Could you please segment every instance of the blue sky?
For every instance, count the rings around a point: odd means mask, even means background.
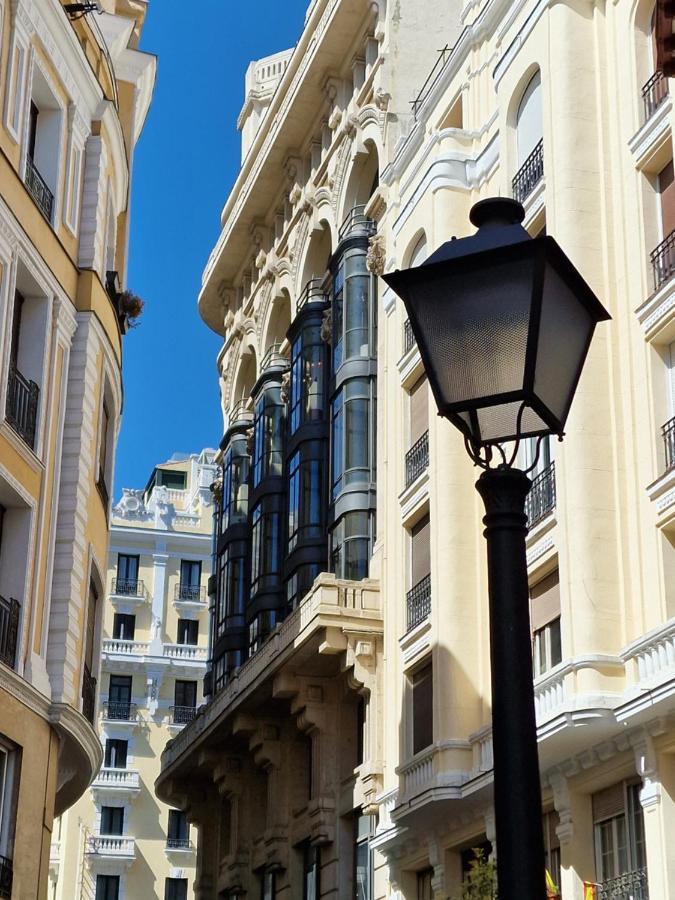
[[[229,0],[204,0],[187,4],[171,0],[152,0],[140,46],[158,56],[158,75],[153,102],[135,155],[132,191],[130,257],[128,287],[146,301],[140,325],[123,339],[124,410],[116,463],[115,498],[123,487],[143,487],[154,465],[177,452],[190,452],[219,443],[222,427],[215,360],[221,341],[199,318],[196,305],[202,270],[219,233],[219,215],[240,166],[240,141],[235,122],[243,101],[244,75],[249,62],[294,45],[300,34],[309,0],[264,0],[240,5]]]

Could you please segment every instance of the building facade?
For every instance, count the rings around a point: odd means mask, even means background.
[[[673,576],[674,469],[672,104],[666,79],[653,69],[652,3],[618,3],[602,9],[572,2],[482,0],[452,3],[313,1],[296,49],[256,63],[247,73],[241,172],[221,216],[222,231],[204,272],[199,314],[224,340],[219,359],[224,425],[211,662],[205,707],[164,752],[157,794],[185,811],[199,829],[196,897],[457,898],[476,847],[498,855],[494,832],[486,559],[475,473],[458,433],[437,416],[404,308],[377,275],[418,264],[450,237],[470,234],[469,208],[484,196],[511,195],[523,203],[527,230],[552,233],[613,316],[594,340],[561,445],[548,442],[535,467],[528,504],[531,619],[547,868],[565,900],[582,900],[586,881],[604,898],[671,898],[675,891],[675,696]],[[524,441],[519,462],[533,464],[532,447]]]
[[[202,700],[202,687],[208,655],[209,620],[207,584],[211,571],[213,512],[211,486],[217,476],[213,450],[185,457],[179,454],[155,468],[144,490],[125,489],[113,510],[104,608],[98,731],[104,762],[87,792],[58,823],[51,849],[50,875],[54,900],[132,900],[143,897],[187,900],[191,897],[195,870],[195,836],[184,813],[157,801],[153,792],[163,748],[193,717]]]
[[[129,186],[133,152],[151,100],[155,74],[155,58],[137,50],[146,4],[103,0],[100,15],[71,15],[59,0],[3,0],[0,11],[0,896],[29,899],[46,897],[53,821],[84,793],[102,761],[94,726],[103,592],[109,532],[109,499],[122,398],[121,353],[127,317],[118,292],[125,283],[129,226]]]

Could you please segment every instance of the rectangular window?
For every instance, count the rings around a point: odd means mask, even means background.
[[[85,653],[84,662],[90,676],[93,670],[93,658],[94,654],[96,625],[98,598],[97,592],[93,582],[90,581],[88,597],[86,629],[85,634]]]
[[[373,833],[373,817],[363,815],[359,811],[355,815],[354,860],[354,900],[372,900],[373,895],[372,884],[373,875],[372,864],[372,855],[369,844],[370,839]]]
[[[117,640],[126,640],[133,641],[135,632],[135,615],[129,614],[115,613],[113,623],[113,638]]]
[[[140,557],[138,555],[118,554],[117,575],[115,593],[123,595],[136,595],[138,586],[139,562]]]
[[[415,673],[412,678],[413,736],[413,755],[429,746],[433,743],[433,681],[432,664],[429,663]]]
[[[38,122],[39,114],[39,110],[35,103],[32,100],[30,104],[27,153],[31,160],[34,160],[35,156]]]
[[[96,877],[96,891],[95,900],[119,900],[119,894],[120,876],[116,875],[106,875],[98,874]]]
[[[101,806],[101,829],[100,833],[104,835],[122,835],[124,822],[124,807],[108,806]]]
[[[264,871],[260,877],[261,890],[260,895],[262,900],[275,900],[276,896],[276,876],[274,871]]]
[[[127,759],[128,741],[121,739],[106,739],[105,748],[104,767],[111,768],[125,769],[127,765]]]
[[[12,326],[10,350],[10,361],[13,366],[17,367],[21,330],[21,324],[24,301],[23,297],[19,291],[15,291],[12,321]]]
[[[531,625],[533,634],[533,665],[535,678],[562,662],[560,592],[559,585],[559,572],[555,570],[530,588]]]
[[[425,375],[421,377],[412,388],[410,392],[409,409],[410,433],[410,446],[412,446],[428,431],[429,425],[428,411],[429,405],[429,400],[428,383]]]
[[[180,810],[170,809],[168,813],[168,829],[167,831],[168,845],[176,847],[189,845],[189,830],[186,813]]]
[[[131,701],[132,687],[132,676],[124,676],[111,674],[109,685],[109,701],[128,705]]]
[[[201,579],[201,561],[196,561],[182,560],[181,565],[180,582],[183,587],[199,588]]]
[[[0,855],[11,861],[14,854],[14,843],[21,762],[21,750],[10,741],[0,737]]]
[[[319,900],[320,896],[320,848],[308,843],[304,845],[303,856],[303,900]]]
[[[625,875],[633,874],[636,885],[640,884],[646,868],[646,856],[643,813],[639,798],[641,784],[621,782],[593,795],[592,802],[595,834],[596,874],[599,881],[603,882]]]
[[[175,683],[175,697],[174,702],[176,706],[194,708],[196,707],[197,685],[197,681],[191,681],[177,680]]]
[[[430,518],[427,514],[411,528],[411,573],[410,586],[414,587],[430,574]]]
[[[427,868],[417,873],[417,890],[416,894],[417,900],[433,900],[433,895],[432,880],[434,872],[433,868]]]
[[[99,450],[98,471],[98,476],[97,485],[103,496],[106,503],[109,495],[107,479],[108,445],[110,425],[110,415],[105,401],[103,401],[100,426]]]
[[[544,815],[543,825],[544,829],[545,859],[545,867],[557,888],[560,889],[561,860],[560,851],[560,843],[557,833],[557,829],[560,820],[557,812],[553,811]]]
[[[662,235],[664,239],[675,230],[675,184],[673,162],[671,159],[657,176],[659,199],[660,203],[662,227]]]
[[[188,892],[188,878],[173,878],[169,877],[165,879],[165,885],[164,900],[187,900]]]
[[[177,643],[184,645],[197,645],[198,641],[198,634],[199,622],[196,620],[178,619]]]

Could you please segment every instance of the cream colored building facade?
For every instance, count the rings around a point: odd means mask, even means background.
[[[118,273],[115,285],[125,285],[129,223],[128,201],[133,152],[145,119],[154,86],[155,58],[138,50],[146,3],[103,0],[100,14],[70,17],[60,0],[3,0],[0,4],[0,896],[21,900],[47,897],[52,821],[84,793],[102,761],[95,729],[95,690],[100,660],[101,607],[109,534],[109,500],[122,398],[121,371],[122,338],[127,323],[108,273]]]
[[[675,834],[674,372],[672,100],[652,61],[651,5],[489,0],[455,3],[313,0],[296,49],[256,63],[247,73],[241,172],[221,215],[222,233],[205,269],[199,314],[224,340],[219,361],[225,432],[221,447],[223,475],[208,704],[163,753],[158,795],[185,810],[199,830],[196,897],[456,898],[475,846],[497,854],[491,805],[491,721],[485,549],[475,474],[457,432],[437,417],[402,305],[375,275],[419,263],[450,237],[470,234],[469,209],[480,198],[502,194],[522,200],[530,234],[552,233],[611,313],[613,321],[599,328],[573,405],[564,442],[546,447],[529,500],[528,555],[546,862],[565,900],[582,900],[585,881],[596,884],[602,900],[675,896]]]
[[[153,790],[163,746],[189,722],[203,699],[201,690],[208,656],[208,621],[207,584],[211,569],[213,502],[210,488],[217,476],[213,450],[187,456],[179,454],[157,466],[144,490],[126,489],[113,509],[104,609],[98,729],[104,763],[86,793],[57,824],[50,859],[51,896],[56,900],[130,900],[154,897],[169,900],[191,899],[195,868],[195,834],[183,814],[156,800]]]

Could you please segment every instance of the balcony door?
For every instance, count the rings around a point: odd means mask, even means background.
[[[116,703],[129,705],[131,701],[132,683],[132,676],[110,675],[109,698],[109,703]]]
[[[197,561],[181,560],[180,583],[179,589],[180,593],[180,599],[185,600],[192,600],[196,601],[200,599],[201,562]]]
[[[134,555],[118,554],[117,576],[118,584],[118,593],[123,593],[127,591],[131,593],[135,592],[137,587],[139,568],[139,556]]]
[[[176,707],[185,707],[194,709],[196,707],[197,691],[197,681],[189,681],[177,680],[175,684],[175,694],[174,703]]]
[[[621,782],[593,795],[593,812],[597,879],[609,893],[614,888],[613,881],[620,878],[628,894],[638,900],[646,900],[647,896],[645,834],[642,808],[639,797],[641,785],[637,783],[629,784]]]
[[[104,835],[122,835],[124,822],[124,807],[110,806],[101,806],[101,829],[100,833]]]

